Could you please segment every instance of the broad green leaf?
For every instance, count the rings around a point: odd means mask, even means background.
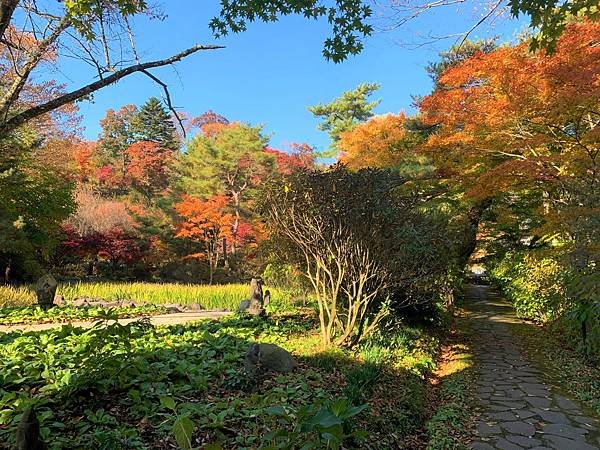
[[[194,424],[189,418],[184,416],[179,416],[175,421],[172,428],[172,432],[181,450],[191,450],[191,441],[192,435],[194,428]]]
[[[176,407],[176,404],[173,398],[165,396],[160,398],[160,403],[162,407],[175,411]]]

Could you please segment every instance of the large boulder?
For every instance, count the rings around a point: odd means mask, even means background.
[[[282,373],[289,373],[295,368],[296,363],[292,355],[284,349],[274,344],[266,344],[252,343],[249,348],[244,359],[244,366],[247,372],[254,375],[263,372],[270,371]]]
[[[37,300],[40,307],[45,310],[52,308],[54,305],[54,300],[58,284],[55,278],[51,274],[46,274],[40,278],[36,284],[36,290]]]

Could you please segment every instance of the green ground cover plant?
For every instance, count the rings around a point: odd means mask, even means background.
[[[400,338],[387,349],[375,349],[376,342],[361,350],[322,350],[315,313],[299,311],[294,314],[274,314],[266,319],[232,317],[217,321],[201,321],[183,326],[153,327],[145,319],[126,325],[99,325],[86,330],[69,326],[40,332],[15,332],[0,336],[0,443],[13,444],[17,424],[26,408],[35,405],[41,424],[41,432],[50,448],[150,449],[183,448],[294,448],[295,442],[305,442],[315,448],[381,448],[381,442],[401,442],[405,432],[420,422],[425,399],[418,396],[425,392],[424,372],[433,356],[430,351],[434,346],[424,331],[406,328],[406,333],[419,339]],[[278,344],[294,354],[299,367],[291,374],[250,377],[243,371],[243,359],[250,342],[269,342]],[[361,398],[351,398],[350,392],[359,387],[365,388]]]
[[[427,450],[458,450],[467,449],[471,436],[477,405],[475,390],[475,382],[477,378],[477,371],[471,346],[471,332],[462,312],[458,311],[459,317],[450,331],[442,349],[438,366],[432,379],[434,383],[433,398],[430,407],[434,412],[425,426],[428,439]]]

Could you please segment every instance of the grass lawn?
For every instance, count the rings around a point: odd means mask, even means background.
[[[203,285],[168,283],[120,282],[77,282],[75,283],[61,283],[56,293],[68,301],[78,298],[102,299],[108,301],[124,300],[149,303],[157,305],[172,304],[188,305],[193,304],[199,304],[206,309],[221,309],[236,310],[240,302],[249,297],[249,284]],[[0,286],[0,306],[28,306],[36,303],[34,288],[29,286],[13,287]],[[280,307],[290,302],[291,298],[290,292],[282,289],[266,287],[271,291],[271,296],[273,303]]]

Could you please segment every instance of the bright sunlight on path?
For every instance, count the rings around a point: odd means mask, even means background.
[[[517,344],[518,340],[511,332],[509,324],[520,321],[513,313],[512,307],[487,285],[474,284],[469,286],[466,295],[466,303],[475,340],[475,353],[480,373],[477,385],[477,395],[482,413],[477,423],[476,436],[470,448],[479,450],[506,449],[527,449],[594,450],[600,448],[600,429],[598,421],[584,414],[583,408],[556,392],[544,379],[544,374],[524,356]]]
[[[224,311],[200,311],[198,312],[174,313],[170,314],[151,316],[149,321],[154,325],[166,325],[183,324],[201,319],[217,319],[231,314],[230,312]],[[26,324],[7,325],[0,326],[0,332],[8,333],[19,330],[26,331],[39,331],[54,328],[58,328],[69,323],[63,323]],[[90,328],[96,322],[88,321],[72,321],[70,324],[76,327]],[[118,322],[124,325],[139,319],[139,318],[133,318],[119,319]]]

